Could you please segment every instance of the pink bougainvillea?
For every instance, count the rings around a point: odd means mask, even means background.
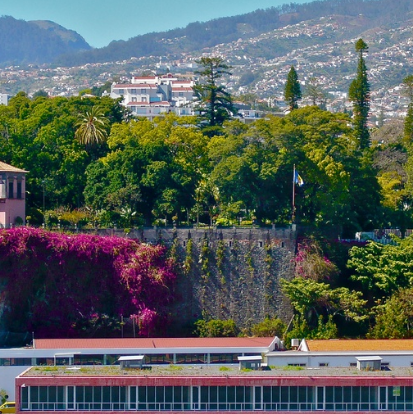
[[[113,237],[102,237],[82,234],[72,235],[51,232],[40,229],[22,227],[0,231],[0,279],[6,287],[6,305],[3,317],[10,330],[20,331],[24,330],[33,331],[37,337],[76,336],[92,335],[105,329],[106,334],[115,329],[120,316],[128,317],[134,315],[137,319],[141,335],[158,334],[166,322],[168,307],[173,300],[173,290],[176,277],[173,264],[166,256],[166,248],[162,246],[151,246],[128,239]]]
[[[306,241],[299,243],[297,247],[297,251],[294,259],[295,261],[295,272],[296,276],[308,279],[312,279],[317,281],[332,282],[334,278],[336,278],[338,274],[338,268],[324,255],[322,250],[316,242],[312,240],[306,240]]]

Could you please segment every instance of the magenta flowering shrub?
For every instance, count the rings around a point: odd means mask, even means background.
[[[174,283],[176,278],[172,261],[167,258],[165,247],[142,244],[133,240],[114,237],[104,237],[82,234],[72,235],[51,232],[40,229],[22,227],[0,231],[0,279],[6,282],[6,304],[3,317],[9,330],[34,332],[36,337],[81,336],[90,336],[97,332],[109,335],[119,328],[120,316],[136,318],[139,334],[145,336],[162,333],[169,307],[173,300]]]
[[[324,254],[317,242],[313,240],[305,240],[297,245],[297,251],[295,257],[295,274],[297,277],[301,277],[305,279],[312,279],[319,282],[333,282],[339,274],[337,266],[330,261]]]

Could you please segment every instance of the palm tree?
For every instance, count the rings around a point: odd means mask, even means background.
[[[96,144],[100,144],[106,140],[107,136],[107,129],[108,122],[104,114],[102,109],[98,106],[94,106],[86,110],[84,114],[79,114],[79,118],[75,125],[77,128],[75,134],[76,139],[81,143],[87,146],[90,146]]]

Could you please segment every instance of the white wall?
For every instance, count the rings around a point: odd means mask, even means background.
[[[291,364],[306,364],[306,367],[315,368],[320,367],[319,363],[328,363],[328,367],[350,367],[350,363],[357,363],[356,357],[365,356],[380,356],[382,359],[382,363],[389,363],[389,367],[410,367],[413,362],[413,352],[401,354],[380,353],[374,352],[369,353],[363,352],[360,353],[327,355],[329,354],[318,355],[296,351],[298,352],[293,354],[289,352],[274,352],[267,355],[267,364],[270,366],[285,366]]]
[[[4,389],[9,397],[8,400],[11,401],[15,401],[15,378],[30,367],[18,366],[0,366],[0,389]]]

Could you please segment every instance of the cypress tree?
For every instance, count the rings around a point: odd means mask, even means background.
[[[404,122],[404,139],[406,143],[411,143],[413,140],[413,76],[409,74],[403,81],[405,91],[405,95],[409,98],[409,103],[407,113]]]
[[[404,141],[407,143],[412,143],[413,139],[413,103],[409,103],[408,109],[404,122]]]
[[[356,52],[358,53],[358,58],[357,75],[350,85],[349,92],[349,99],[353,104],[353,112],[354,116],[353,121],[356,134],[359,139],[359,145],[361,149],[367,148],[370,143],[370,138],[367,124],[370,105],[369,106],[370,96],[370,87],[367,75],[367,69],[364,58],[363,53],[368,50],[367,44],[360,38],[355,45]]]
[[[298,109],[298,101],[302,98],[300,84],[298,80],[298,76],[294,66],[292,66],[288,74],[286,84],[285,83],[284,96],[285,101],[288,105],[291,112],[295,109]]]

